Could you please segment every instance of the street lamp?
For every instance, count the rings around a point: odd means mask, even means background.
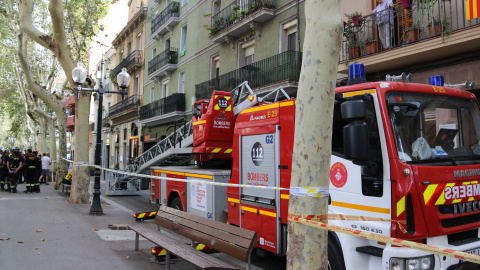
[[[118,74],[117,79],[118,84],[122,91],[113,91],[104,89],[104,57],[102,54],[101,69],[100,84],[98,89],[85,88],[79,87],[86,80],[87,74],[86,70],[79,64],[72,72],[72,76],[74,81],[77,85],[76,89],[80,95],[81,91],[97,92],[98,94],[97,128],[97,133],[100,129],[101,131],[102,121],[103,94],[108,93],[121,94],[123,100],[123,96],[128,93],[124,90],[129,87],[130,79],[130,75],[126,72],[126,68],[123,68],[121,72]],[[92,215],[103,215],[103,211],[100,202],[100,168],[95,168],[95,176],[93,198],[92,206],[91,206],[89,214]],[[101,137],[98,133],[96,137],[95,158],[95,165],[100,166],[101,144]]]

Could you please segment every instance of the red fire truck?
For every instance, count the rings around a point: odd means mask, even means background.
[[[411,83],[390,75],[390,81],[365,82],[363,72],[351,75],[350,85],[335,89],[329,197],[329,213],[407,221],[402,231],[396,222],[347,221],[331,220],[332,224],[378,234],[479,254],[480,195],[480,110],[475,96],[467,91],[444,86],[442,77],[431,78],[433,85]],[[284,99],[279,101],[278,94],[260,97],[252,92],[245,94],[241,86],[231,93],[215,91],[210,99],[197,101],[194,105],[193,127],[194,136],[193,149],[198,165],[220,160],[231,162],[230,169],[212,169],[199,166],[175,167],[151,167],[151,175],[237,184],[290,188],[296,101],[283,92]],[[154,189],[157,202],[257,232],[259,237],[256,247],[283,256],[287,247],[287,219],[289,190],[260,189],[212,186],[200,181],[184,182],[156,180]],[[460,260],[346,235],[329,232],[328,251],[330,269],[390,269],[394,270],[415,269],[456,269],[453,265],[468,265]],[[363,71],[363,67],[356,65],[350,69]]]

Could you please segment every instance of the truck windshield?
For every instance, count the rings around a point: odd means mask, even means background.
[[[480,160],[480,115],[478,106],[475,100],[457,97],[418,93],[404,92],[388,92],[386,98],[389,116],[399,157],[403,162],[412,163],[431,163],[449,161],[453,162],[467,159]]]

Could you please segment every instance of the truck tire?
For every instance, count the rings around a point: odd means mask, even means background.
[[[328,244],[328,269],[331,270],[346,270],[345,265],[343,260],[343,256],[342,252],[335,241],[329,239]]]
[[[173,199],[170,205],[170,207],[177,209],[181,211],[184,211],[182,203],[180,198],[178,197],[177,197]]]

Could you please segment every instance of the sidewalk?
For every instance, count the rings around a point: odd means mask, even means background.
[[[0,192],[0,270],[45,269],[113,269],[117,270],[126,269],[164,269],[164,266],[151,262],[150,248],[154,245],[146,240],[140,241],[140,251],[134,251],[134,233],[130,231],[109,231],[108,224],[134,223],[133,218],[129,213],[115,205],[110,205],[101,201],[105,216],[89,216],[90,205],[77,205],[68,203],[68,193],[63,193],[59,190],[54,190],[52,183],[48,186],[41,185],[41,193],[24,194],[25,184],[21,184],[16,194]],[[170,268],[175,269],[195,269],[187,263],[178,261]]]

